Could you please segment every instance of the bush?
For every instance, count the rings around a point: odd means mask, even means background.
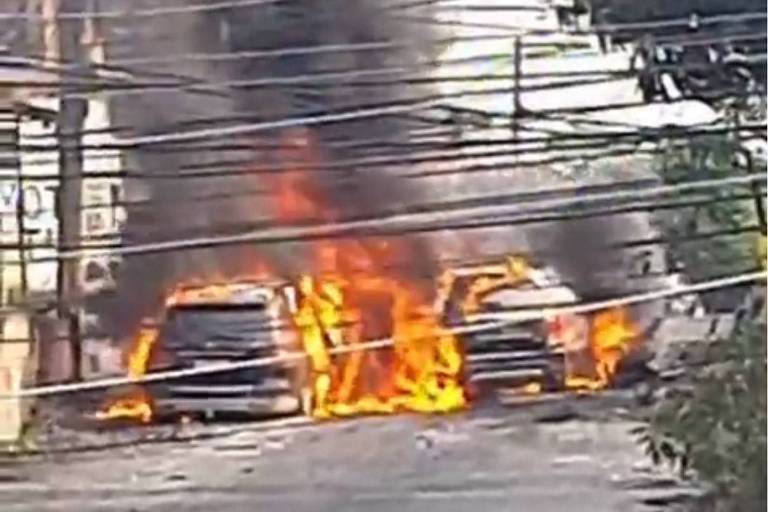
[[[710,486],[714,499],[714,510],[721,512],[753,512],[766,510],[766,330],[765,319],[761,319],[736,333],[729,339],[714,343],[707,354],[707,360],[717,362],[704,368],[695,375],[684,389],[678,389],[663,399],[651,415],[648,426],[634,431],[656,464],[665,462],[678,469],[683,477],[693,477]]]
[[[704,192],[682,196],[683,198],[704,199],[705,203],[695,206],[678,208],[657,212],[655,218],[664,236],[668,240],[667,255],[671,267],[681,265],[686,276],[693,281],[702,281],[726,275],[751,271],[762,265],[764,261],[760,245],[764,241],[759,231],[743,231],[749,228],[756,228],[758,221],[752,190],[747,186],[708,189]],[[655,164],[663,181],[667,184],[733,177],[735,173],[745,173],[746,169],[738,170],[733,161],[738,149],[736,142],[721,134],[691,139],[687,144],[670,147],[656,159]],[[734,288],[703,295],[704,302],[710,310],[730,309],[743,298],[743,289]],[[718,236],[700,236],[700,234],[718,232]]]

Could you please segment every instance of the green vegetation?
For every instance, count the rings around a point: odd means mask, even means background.
[[[710,348],[708,359],[717,362],[698,372],[685,390],[677,390],[661,402],[651,416],[649,425],[636,431],[640,440],[655,463],[667,462],[677,468],[683,476],[693,477],[710,486],[712,493],[711,512],[763,512],[766,508],[766,326],[764,317],[738,332],[730,339],[714,343]]]
[[[753,512],[766,510],[766,320],[762,312],[755,318],[745,318],[730,338],[717,341],[707,346],[701,365],[689,369],[689,373],[671,386],[650,415],[648,425],[636,430],[639,440],[655,463],[668,463],[678,469],[683,476],[695,479],[709,488],[711,500],[693,505],[697,512]],[[749,195],[753,191],[746,186],[710,191],[699,195],[708,201],[696,207],[675,209],[660,216],[661,229],[671,241],[668,248],[671,259],[684,264],[686,274],[694,281],[765,267],[765,238],[758,230],[738,231],[742,227],[758,225],[754,199],[732,200],[734,194]],[[733,165],[734,155],[739,152],[734,140],[720,136],[693,139],[684,147],[677,146],[664,153],[657,162],[660,174],[666,183],[729,177],[746,171]],[[726,297],[719,302],[731,311],[737,307],[748,290],[737,292],[730,290],[704,295],[705,304],[712,309],[712,296]],[[733,229],[732,235],[706,238],[692,242],[686,239],[699,233]]]
[[[686,275],[693,281],[704,280],[719,276],[752,270],[761,265],[763,259],[760,253],[761,234],[756,230],[745,232],[740,229],[758,225],[755,203],[750,186],[715,188],[691,197],[692,200],[703,199],[701,205],[684,208],[676,208],[660,214],[658,218],[662,230],[668,239],[672,240],[668,248],[670,260],[684,266]],[[658,159],[656,165],[665,183],[670,184],[694,180],[720,179],[746,173],[747,169],[740,169],[733,164],[738,147],[734,141],[723,136],[709,136],[693,139],[683,148],[677,146],[663,153]],[[693,235],[714,231],[732,231],[731,235],[713,237],[691,241]],[[747,198],[734,201],[734,196]]]

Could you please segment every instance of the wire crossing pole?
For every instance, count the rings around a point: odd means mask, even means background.
[[[82,42],[83,18],[71,15],[84,12],[84,0],[58,0],[57,11],[58,42],[61,60],[70,64],[60,76],[62,97],[60,101],[57,127],[59,144],[60,185],[58,190],[57,213],[59,224],[59,252],[65,251],[80,244],[81,233],[82,155],[81,139],[87,103],[85,99],[70,96],[78,91],[76,80],[88,69]],[[78,324],[80,300],[79,273],[80,259],[59,260],[58,271],[58,292],[59,314],[68,323],[72,363],[72,377],[76,380],[82,379],[81,362],[81,342]]]

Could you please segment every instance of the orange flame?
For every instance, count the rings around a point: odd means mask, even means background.
[[[463,302],[462,308],[465,314],[475,313],[479,310],[482,297],[495,290],[505,287],[512,287],[517,286],[529,279],[529,275],[531,268],[526,260],[520,256],[511,256],[507,258],[506,265],[494,272],[495,268],[489,268],[489,274],[497,274],[495,275],[483,275],[474,280]]]
[[[631,350],[639,340],[639,330],[631,320],[627,308],[623,307],[616,307],[598,312],[590,317],[588,330],[579,330],[581,336],[586,336],[588,343],[588,350],[574,350],[567,353],[567,361],[568,375],[566,384],[568,388],[584,391],[593,391],[602,389],[612,384],[620,362]]]
[[[371,269],[346,280],[340,273],[328,273],[316,278],[306,275],[301,278],[299,288],[301,297],[295,319],[311,362],[314,403],[314,416],[322,418],[374,413],[392,413],[403,410],[419,412],[446,412],[463,407],[466,401],[460,382],[462,358],[456,338],[442,329],[436,316],[421,295],[396,277],[377,273]],[[388,336],[393,338],[392,348],[354,351],[354,346],[367,340]],[[358,243],[346,245],[336,253],[342,262],[348,256],[360,258],[372,248]]]
[[[135,386],[127,395],[116,400],[107,406],[104,410],[97,413],[97,418],[104,419],[131,418],[146,423],[151,421],[153,414],[150,396],[141,387]],[[128,375],[133,379],[137,379],[146,374],[148,367],[152,348],[157,338],[157,330],[152,327],[143,327],[136,337],[128,354],[126,363]]]
[[[589,315],[558,313],[546,322],[549,347],[554,350],[564,350],[566,358],[566,388],[584,392],[598,390],[608,386],[612,383],[620,361],[628,354],[639,338],[639,331],[630,319],[628,310],[620,306]],[[464,316],[479,312],[483,297],[494,291],[505,288],[515,288],[532,281],[532,268],[523,256],[509,256],[505,264],[489,264],[466,267],[462,270],[448,270],[441,275],[439,289],[442,305],[448,302],[456,279],[461,274],[472,278],[461,301],[461,310]],[[531,382],[516,389],[523,394],[535,394],[541,392],[541,383]]]
[[[272,279],[273,274],[266,262],[258,260],[250,263],[247,274],[233,277],[228,277],[221,274],[209,275],[204,278],[192,278],[178,285],[166,294],[165,307],[171,307],[177,304],[186,304],[198,302],[216,302],[229,300],[236,289],[232,284],[254,282]]]
[[[616,307],[597,313],[592,320],[592,350],[595,361],[597,375],[600,382],[606,385],[612,381],[619,363],[629,352],[633,343],[638,337],[638,329],[631,323],[627,309],[623,307]]]
[[[457,339],[443,330],[426,294],[414,282],[386,267],[398,258],[419,258],[409,241],[366,240],[319,242],[312,254],[315,276],[303,275],[299,282],[300,299],[294,318],[310,360],[314,416],[321,418],[377,413],[386,414],[399,411],[446,412],[463,407],[467,401],[460,380],[463,363]],[[283,222],[300,222],[319,219],[331,221],[340,217],[337,205],[330,204],[312,177],[311,167],[314,159],[308,139],[304,137],[293,137],[291,153],[285,159],[307,166],[282,173],[277,179],[276,211]],[[368,350],[354,350],[354,346],[367,341],[392,337],[392,346]]]

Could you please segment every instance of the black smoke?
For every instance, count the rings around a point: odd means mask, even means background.
[[[650,282],[644,278],[659,270],[652,267],[654,254],[648,247],[622,247],[621,243],[653,236],[646,215],[609,215],[597,217],[577,218],[556,222],[530,231],[529,238],[534,252],[541,255],[541,259],[556,270],[563,282],[567,283],[582,300],[593,301],[605,300],[626,294],[642,291]]]
[[[267,4],[153,17],[139,16],[140,11],[157,7],[155,0],[142,0],[129,3],[136,16],[105,21],[103,28],[109,42],[108,59],[122,61],[142,82],[184,82],[188,89],[148,90],[128,95],[116,95],[111,98],[112,124],[132,128],[125,135],[137,136],[318,115],[395,102],[427,93],[426,88],[407,85],[377,85],[354,76],[325,81],[244,86],[242,82],[349,71],[413,68],[435,56],[434,33],[428,24],[406,22],[391,16],[391,0],[289,0]],[[258,170],[273,167],[285,159],[276,147],[285,142],[286,130],[272,130],[239,137],[217,138],[197,142],[141,146],[127,153],[126,168],[144,174],[143,178],[126,180],[127,220],[123,235],[126,245],[235,232],[275,223],[270,191],[274,182]],[[280,246],[228,246],[125,257],[120,265],[115,293],[96,301],[109,330],[118,339],[130,334],[143,318],[159,312],[165,292],[178,283],[247,274],[255,261],[265,259],[287,276],[306,270],[311,249],[306,243]],[[376,174],[351,167],[334,174],[311,168],[318,190],[340,219],[365,216],[418,199],[420,191],[382,169]],[[308,131],[320,165],[362,156],[364,152],[349,143],[362,139],[406,141],[413,122],[406,116],[383,116],[359,121],[314,126]],[[342,50],[278,56],[247,57],[253,52],[377,42],[391,42],[390,48],[354,52]],[[427,265],[432,259],[428,246],[414,241],[414,261]],[[209,60],[173,56],[241,52],[242,58]],[[187,172],[220,171],[220,177],[199,179],[180,176]],[[202,2],[175,0],[162,6],[186,6]],[[166,59],[159,63],[142,63],[141,59]],[[427,12],[416,10],[409,14],[427,16]]]

